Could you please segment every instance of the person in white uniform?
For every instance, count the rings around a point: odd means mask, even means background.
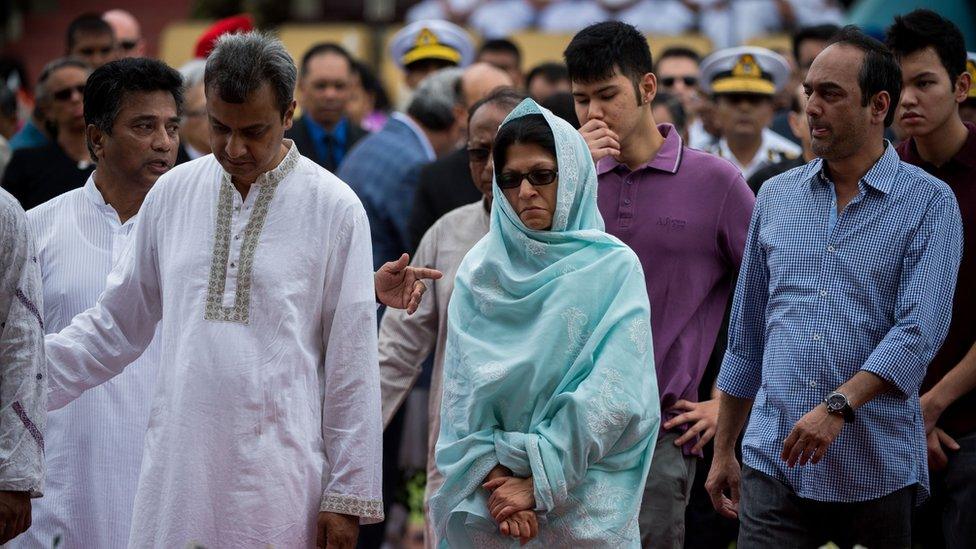
[[[740,169],[746,179],[767,166],[798,157],[803,153],[801,147],[770,129],[774,113],[773,98],[788,82],[790,71],[788,63],[782,56],[765,48],[744,46],[717,51],[703,60],[701,66],[704,91],[712,95],[717,106],[717,115],[723,136],[715,143],[703,149],[728,160]]]
[[[43,306],[40,275],[34,255],[34,247],[24,213],[16,199],[5,191],[0,190],[0,457],[0,545],[17,536],[31,525],[31,499],[41,497],[44,489],[45,369],[43,337],[43,321],[39,313]]]
[[[283,135],[293,119],[296,66],[279,40],[256,33],[223,36],[208,59],[205,81],[213,154],[181,165],[159,178],[142,203],[138,222],[97,303],[45,342],[50,370],[49,409],[61,408],[91,388],[119,374],[147,348],[159,324],[159,374],[151,401],[140,477],[135,496],[129,545],[135,547],[314,547],[354,547],[359,524],[382,520],[380,449],[382,423],[376,348],[376,295],[396,292],[403,306],[417,296],[402,264],[394,266],[402,284],[390,284],[394,273],[372,278],[368,222],[361,204],[345,183],[303,156]]]

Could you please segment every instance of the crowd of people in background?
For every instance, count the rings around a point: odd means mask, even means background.
[[[293,56],[245,15],[218,21],[198,38],[194,58],[178,68],[148,57],[137,19],[123,10],[77,16],[66,29],[64,55],[47,63],[31,86],[16,66],[0,80],[0,542],[15,547],[321,546],[538,547],[821,547],[971,547],[976,532],[976,319],[976,59],[953,22],[928,9],[896,16],[882,37],[841,25],[843,13],[834,1],[423,0],[412,7],[386,53],[398,67],[407,97],[394,100],[374,68],[335,42],[320,42]],[[573,34],[560,60],[527,67],[511,33],[527,29]],[[680,34],[696,28],[715,45],[710,54],[679,44],[652,55],[645,33]],[[793,27],[789,52],[741,44],[749,36]]]

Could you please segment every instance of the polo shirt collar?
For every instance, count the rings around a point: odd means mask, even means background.
[[[680,135],[671,124],[662,123],[656,126],[665,139],[654,158],[638,166],[632,172],[636,172],[646,169],[653,169],[673,174],[677,173],[681,162],[683,145]],[[622,166],[626,171],[627,167],[611,156],[607,156],[599,161],[596,165],[598,176],[615,170]]]

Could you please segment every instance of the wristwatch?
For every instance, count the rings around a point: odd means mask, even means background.
[[[855,417],[854,411],[846,395],[836,391],[827,395],[823,400],[826,406],[828,413],[841,416],[848,423],[853,422]]]

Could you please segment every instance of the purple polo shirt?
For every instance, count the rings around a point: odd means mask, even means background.
[[[663,422],[678,414],[669,410],[680,398],[697,403],[699,385],[716,340],[736,274],[740,265],[755,199],[739,170],[727,160],[684,146],[678,133],[671,124],[662,124],[657,127],[666,140],[655,157],[632,171],[610,156],[598,162],[598,204],[608,232],[629,245],[637,254],[644,270],[651,309],[653,343]]]

